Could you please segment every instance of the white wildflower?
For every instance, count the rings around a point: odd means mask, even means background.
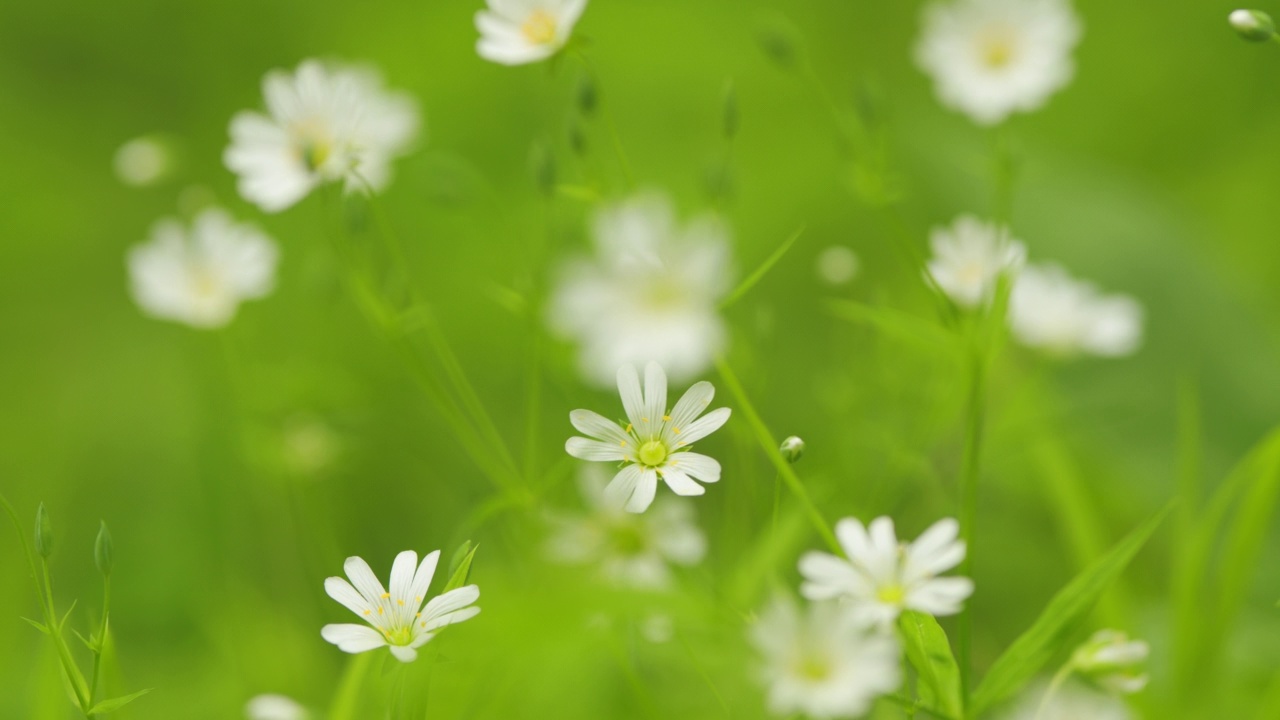
[[[1022,265],[1026,254],[1023,245],[1010,237],[1008,230],[968,215],[957,217],[950,227],[939,227],[932,230],[930,240],[933,256],[927,263],[927,271],[942,290],[960,307],[971,309],[989,302],[994,294],[997,282],[1003,273],[1014,272]]]
[[[1072,53],[1081,36],[1081,26],[1068,0],[951,0],[929,4],[924,11],[923,32],[915,52],[918,65],[933,78],[938,98],[947,107],[965,113],[982,126],[998,124],[1013,112],[1037,110],[1051,95],[1068,84],[1074,73]]]
[[[625,463],[603,492],[604,501],[614,507],[623,507],[630,513],[644,512],[654,500],[659,477],[678,495],[691,496],[705,494],[705,488],[697,482],[714,483],[720,479],[721,467],[716,459],[691,451],[692,444],[720,428],[730,417],[729,408],[719,408],[699,418],[714,397],[714,387],[708,382],[699,382],[692,386],[669,411],[667,403],[667,381],[661,365],[651,361],[646,367],[643,394],[637,370],[628,364],[617,371],[617,383],[628,422],[624,427],[592,411],[581,409],[570,412],[571,424],[588,437],[572,437],[566,443],[566,452],[583,460]]]
[[[883,626],[892,623],[902,610],[913,610],[939,616],[956,614],[973,591],[973,582],[967,578],[937,576],[958,565],[965,558],[965,544],[958,539],[958,522],[949,518],[938,521],[913,542],[900,544],[896,538],[892,519],[879,516],[866,529],[857,519],[847,518],[836,523],[835,534],[848,559],[823,552],[811,551],[800,558],[799,568],[804,580],[800,593],[811,600],[840,599],[847,601],[855,614]]]
[[[268,114],[245,111],[234,116],[230,125],[231,144],[224,153],[224,164],[239,176],[238,188],[243,197],[269,213],[287,209],[324,182],[342,181],[348,190],[365,189],[380,190],[389,182],[391,161],[406,151],[416,136],[420,120],[414,103],[408,96],[384,90],[380,77],[371,69],[340,66],[328,67],[315,60],[306,60],[292,73],[279,70],[270,71],[263,80],[263,92]]]
[[[528,64],[546,59],[562,49],[570,39],[573,29],[586,7],[588,0],[488,0],[488,8],[477,12],[475,22],[481,36],[477,43],[477,52],[484,59],[506,65]]]
[[[860,263],[857,255],[849,247],[842,245],[833,245],[824,249],[818,256],[816,262],[816,270],[819,278],[829,285],[838,286],[847,284],[855,278],[858,272]]]
[[[403,662],[412,662],[417,656],[417,649],[432,639],[442,628],[474,617],[481,609],[473,605],[479,597],[479,589],[475,584],[453,589],[434,598],[422,606],[441,554],[437,550],[424,557],[419,566],[416,552],[406,550],[396,556],[391,572],[389,590],[385,589],[367,563],[357,556],[346,559],[344,569],[350,581],[339,577],[326,578],[325,589],[329,595],[369,624],[329,624],[322,627],[322,637],[346,653],[361,653],[387,645],[396,658]]]
[[[894,636],[881,632],[838,603],[817,603],[802,611],[790,597],[777,597],[750,630],[751,639],[764,659],[761,677],[767,688],[769,708],[774,714],[792,716],[801,714],[818,719],[856,717],[868,711],[876,697],[892,692],[901,685],[900,649]]]
[[[1074,670],[1088,677],[1101,686],[1117,694],[1130,694],[1138,692],[1146,687],[1149,675],[1140,671],[1139,666],[1146,661],[1149,655],[1149,645],[1144,641],[1131,639],[1122,631],[1105,629],[1094,633],[1089,640],[1074,652],[1071,661]]]
[[[550,304],[549,322],[556,333],[579,342],[579,363],[587,379],[604,388],[611,384],[618,366],[659,361],[676,382],[687,382],[706,370],[725,345],[727,333],[717,305],[730,288],[729,241],[724,225],[709,215],[679,226],[669,201],[660,195],[646,194],[598,211],[593,228],[597,256],[593,259],[577,259],[564,267]]]
[[[695,521],[692,505],[687,501],[675,498],[663,498],[656,501],[651,511],[643,514],[626,513],[621,507],[606,501],[604,491],[609,478],[600,465],[585,465],[579,477],[579,485],[589,511],[586,516],[557,514],[550,517],[554,533],[547,544],[548,555],[558,562],[596,566],[607,581],[618,585],[641,589],[659,589],[669,586],[671,579],[670,565],[694,565],[702,560],[706,551],[706,538]]]
[[[1039,681],[1027,691],[1011,706],[1010,710],[999,716],[1001,720],[1130,720],[1133,716],[1123,701],[1073,682],[1051,689],[1049,683]],[[1051,693],[1047,698],[1045,693]]]
[[[222,209],[207,209],[197,216],[189,231],[178,220],[164,219],[153,227],[150,241],[130,249],[127,259],[133,297],[144,312],[154,317],[176,321],[200,328],[221,327],[230,322],[242,300],[265,297],[273,289],[278,253],[275,244],[253,225],[236,223]]]
[[[1092,284],[1072,278],[1065,270],[1055,265],[1030,265],[1020,272],[1010,294],[1009,321],[1014,336],[1025,345],[1061,355],[1084,353],[1110,357],[1132,354],[1139,346],[1142,334],[1143,314],[1141,306],[1130,297],[1118,295],[1102,295]]]
[[[310,715],[305,708],[287,696],[276,694],[261,694],[250,699],[245,708],[245,715],[248,720],[308,720]]]
[[[142,136],[126,142],[116,152],[113,159],[113,168],[118,179],[125,184],[137,187],[143,187],[156,184],[167,178],[175,168],[175,153],[169,143],[157,136]]]

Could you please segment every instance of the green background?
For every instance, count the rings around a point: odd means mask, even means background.
[[[591,203],[562,193],[544,202],[529,167],[534,145],[553,148],[561,182],[620,198],[627,191],[603,118],[584,119],[585,164],[568,147],[581,64],[499,67],[474,55],[473,2],[50,2],[0,6],[0,489],[29,520],[44,500],[58,531],[53,576],[61,608],[80,598],[71,624],[87,629],[99,604],[91,549],[99,518],[111,525],[117,546],[113,620],[123,686],[156,688],[120,717],[236,718],[250,695],[276,690],[323,708],[347,658],[318,637],[321,624],[347,620],[321,588],[347,555],[363,555],[382,575],[399,549],[451,549],[468,537],[482,545],[474,569],[484,613],[445,636],[431,698],[434,717],[764,717],[743,628],[772,583],[795,587],[794,557],[820,543],[786,497],[782,539],[766,538],[775,477],[740,413],[702,448],[724,462],[724,480],[695,502],[711,551],[671,594],[614,594],[540,558],[543,508],[579,506],[563,444],[574,407],[618,414],[616,395],[590,390],[575,377],[571,347],[549,344],[536,416],[526,410],[532,325],[511,299],[543,286],[554,258],[584,248]],[[1082,565],[1178,494],[1178,396],[1198,398],[1202,451],[1197,474],[1208,492],[1280,415],[1280,178],[1280,47],[1244,44],[1226,26],[1227,2],[1077,1],[1085,27],[1074,82],[1040,111],[1009,124],[1019,157],[1012,226],[1034,259],[1055,261],[1146,306],[1146,341],[1132,359],[1053,362],[1012,346],[994,369],[975,555],[975,664],[984,669]],[[726,314],[733,332],[729,359],[773,432],[804,436],[809,449],[798,469],[828,518],[893,514],[904,538],[955,512],[964,391],[960,370],[938,354],[831,315],[833,295],[933,318],[926,290],[897,253],[884,212],[856,192],[855,156],[806,73],[777,68],[756,44],[760,27],[789,28],[838,111],[870,107],[909,231],[922,248],[929,228],[964,212],[991,212],[993,134],[940,107],[911,58],[920,4],[719,0],[595,0],[582,19],[602,98],[642,187],[666,189],[689,215],[713,205],[705,179],[729,154],[733,194],[716,202],[732,228],[739,278],[802,225],[806,233],[768,276]],[[370,62],[421,103],[426,131],[381,202],[411,253],[413,275],[510,447],[536,478],[531,503],[479,516],[494,493],[393,353],[342,292],[319,196],[268,217],[238,198],[220,159],[231,114],[259,106],[262,73],[312,56]],[[1084,631],[1111,622],[1151,640],[1153,685],[1137,703],[1158,717],[1250,717],[1280,660],[1280,553],[1270,533],[1218,668],[1181,687],[1171,672],[1170,569],[1187,526],[1168,521]],[[144,318],[129,299],[123,257],[156,220],[204,195],[266,229],[283,248],[278,290],[247,306],[228,330],[209,334]],[[14,536],[6,530],[0,548],[0,718],[70,718],[45,639],[18,618],[39,613]],[[110,158],[122,142],[148,132],[172,136],[184,160],[175,180],[140,191],[117,182]],[[291,428],[318,421],[333,432],[337,458],[322,472],[299,472],[281,449]],[[863,265],[851,287],[830,289],[815,281],[815,257],[832,243],[854,247]],[[649,644],[635,628],[653,610],[673,617],[677,639]],[[730,146],[720,132],[725,83],[733,80],[741,130]],[[1185,497],[1180,508],[1195,517],[1203,503]]]

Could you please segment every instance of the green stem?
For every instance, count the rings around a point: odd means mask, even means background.
[[[354,720],[357,716],[361,690],[372,661],[372,653],[367,652],[352,657],[339,683],[329,716],[329,720]]]
[[[780,451],[778,442],[771,434],[746,395],[740,382],[727,363],[722,357],[717,357],[716,366],[730,391],[737,401],[756,437],[780,475],[793,493],[801,502],[812,524],[833,552],[842,556],[843,551],[829,525],[817,508],[804,486]]]
[[[57,615],[54,601],[50,574],[47,561],[42,561],[45,590],[47,594],[45,600],[47,604],[46,625],[53,640],[65,673],[81,710],[87,717],[92,705],[85,680],[74,660],[62,634],[61,620]]]
[[[89,687],[90,706],[95,703],[102,662],[102,657],[105,651],[107,640],[107,634],[109,630],[109,617],[111,594],[110,576],[104,577],[104,585],[102,619],[96,642],[97,647],[93,652],[93,662],[91,680]]]
[[[597,104],[609,135],[628,189],[634,189],[635,183],[632,167],[623,145],[607,100],[601,97],[597,99]],[[588,55],[580,48],[573,48],[572,53],[583,65],[584,69],[593,79],[598,89],[600,84],[595,80],[597,75]]]
[[[960,503],[959,521],[961,538],[966,548],[966,554],[959,571],[962,576],[973,578],[973,545],[974,529],[977,507],[977,492],[980,473],[981,451],[985,418],[985,359],[980,351],[971,348],[970,360],[969,393],[967,407],[966,430],[959,485]],[[971,675],[971,643],[972,623],[970,606],[967,602],[958,619],[958,662],[961,675],[961,685],[967,708]]]

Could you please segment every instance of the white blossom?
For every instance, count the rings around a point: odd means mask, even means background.
[[[994,294],[997,282],[1003,273],[1016,272],[1025,259],[1025,249],[1022,244],[1011,238],[1007,229],[968,215],[961,215],[948,227],[933,228],[929,239],[934,256],[927,262],[927,270],[939,287],[960,307],[971,309],[989,302]]]
[[[477,52],[484,59],[506,65],[528,64],[548,58],[564,47],[571,37],[573,29],[586,7],[588,0],[488,0],[488,8],[476,13],[475,24],[481,35],[477,43]]]
[[[1061,267],[1054,265],[1029,265],[1020,272],[1011,292],[1009,311],[1010,326],[1015,337],[1025,345],[1060,355],[1086,353],[1109,357],[1123,356],[1134,353],[1141,342],[1143,319],[1142,307],[1130,297],[1119,295],[1103,295],[1090,283],[1073,278]]]

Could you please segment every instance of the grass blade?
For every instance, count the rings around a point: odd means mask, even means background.
[[[949,718],[963,718],[963,705],[960,672],[946,635],[933,616],[908,610],[899,617],[898,626],[907,658],[916,671],[919,679],[918,691],[923,704],[936,709],[934,713]]]
[[[719,308],[723,310],[730,306],[743,296],[769,272],[772,268],[786,253],[804,232],[805,228],[802,226],[795,231],[753,272],[746,278],[720,303]]]

